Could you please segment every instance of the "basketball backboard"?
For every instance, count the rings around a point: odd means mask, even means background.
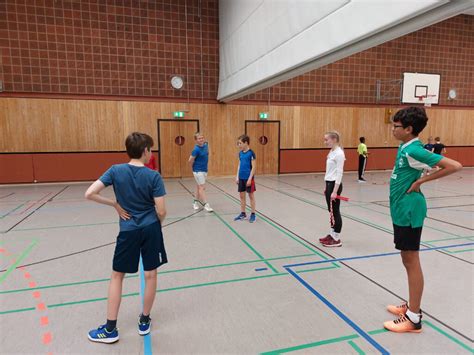
[[[437,104],[439,103],[440,76],[439,74],[417,73],[412,73],[406,72],[403,74],[402,97],[402,103],[409,103]]]

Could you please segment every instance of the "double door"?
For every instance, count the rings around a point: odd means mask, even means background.
[[[279,170],[280,127],[280,121],[245,121],[245,132],[250,138],[251,149],[255,152],[257,160],[257,166],[256,173],[257,175],[268,174],[278,174]]]
[[[158,124],[159,154],[161,176],[168,178],[179,178],[192,176],[192,170],[188,160],[195,145],[194,134],[199,131],[199,120],[171,120],[159,119]]]

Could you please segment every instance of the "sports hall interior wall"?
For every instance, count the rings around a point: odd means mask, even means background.
[[[187,110],[186,119],[199,119],[200,128],[211,143],[210,175],[228,175],[236,173],[236,137],[245,131],[245,120],[256,120],[259,112],[268,111],[271,119],[280,121],[280,173],[323,171],[326,151],[323,146],[323,133],[331,129],[337,129],[341,134],[348,158],[347,170],[356,170],[355,149],[359,135],[364,134],[370,148],[378,147],[369,160],[369,169],[388,169],[392,166],[397,144],[391,134],[391,125],[385,122],[385,107],[314,106],[256,105],[193,104],[161,102],[47,99],[15,98],[0,99],[0,122],[3,122],[0,137],[0,151],[11,154],[0,154],[0,182],[61,181],[94,179],[110,164],[126,161],[124,151],[124,139],[129,132],[137,130],[149,133],[154,138],[157,148],[157,119],[170,119],[174,111]],[[443,140],[448,147],[448,156],[458,159],[466,166],[474,166],[474,155],[472,121],[474,109],[432,108],[427,110],[431,121],[422,138],[443,132]]]
[[[342,134],[347,156],[347,169],[356,169],[352,157],[358,136],[365,135],[373,153],[369,160],[369,169],[391,168],[396,143],[391,137],[390,126],[384,122],[385,107],[398,107],[396,99],[375,103],[375,81],[400,79],[404,71],[441,73],[440,106],[429,109],[430,123],[425,135],[440,135],[449,147],[448,156],[458,157],[466,166],[473,165],[474,73],[474,16],[460,15],[365,51],[226,105],[217,103],[219,50],[218,0],[118,1],[106,6],[92,1],[45,1],[33,3],[22,0],[7,0],[0,3],[0,79],[4,85],[0,97],[0,182],[62,181],[95,179],[108,165],[126,160],[123,147],[124,136],[132,130],[146,131],[157,139],[157,118],[172,118],[172,111],[187,110],[186,119],[199,119],[202,130],[211,142],[214,156],[210,163],[211,175],[233,175],[235,168],[235,138],[244,131],[244,120],[256,120],[258,112],[269,111],[271,120],[281,120],[280,173],[324,170],[321,133],[329,129],[338,129]],[[185,84],[182,90],[171,89],[170,78],[174,75],[184,76]],[[447,100],[447,91],[455,87],[459,95],[456,100]]]

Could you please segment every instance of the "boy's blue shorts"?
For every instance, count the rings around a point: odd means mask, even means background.
[[[160,221],[139,229],[130,231],[121,231],[118,236],[113,261],[113,270],[117,272],[126,273],[137,273],[140,256],[141,253],[144,271],[151,271],[168,262],[164,244]]]

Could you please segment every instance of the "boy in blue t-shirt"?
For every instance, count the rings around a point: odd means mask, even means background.
[[[238,145],[240,150],[239,155],[239,163],[237,171],[236,182],[238,186],[238,192],[240,193],[241,207],[241,213],[233,219],[237,221],[246,219],[246,191],[249,195],[251,208],[251,214],[249,220],[250,223],[255,222],[256,218],[255,212],[256,208],[256,203],[254,193],[256,191],[254,178],[256,169],[256,154],[249,148],[250,138],[246,135],[241,135],[238,139]]]
[[[125,273],[137,273],[139,261],[141,255],[146,283],[144,294],[143,310],[138,322],[138,334],[143,335],[150,333],[151,323],[150,313],[156,293],[157,275],[157,268],[167,262],[167,258],[162,235],[162,223],[166,215],[164,196],[165,190],[163,182],[159,173],[147,168],[144,164],[148,162],[152,154],[153,139],[146,134],[135,132],[127,137],[125,142],[127,153],[131,160],[126,164],[114,165],[89,187],[85,194],[86,198],[95,202],[111,206],[115,208],[120,218],[120,231],[117,239],[113,261],[113,269],[108,293],[107,322],[96,329],[91,330],[88,335],[89,340],[96,342],[111,343],[119,340],[118,330],[116,326],[122,291],[122,285]],[[100,192],[109,185],[113,185],[116,201],[100,195]]]
[[[193,204],[194,211],[200,209],[199,202],[203,205],[205,210],[208,212],[213,212],[213,210],[207,202],[206,203],[205,187],[208,170],[208,161],[209,153],[208,144],[205,140],[204,136],[198,131],[194,136],[196,144],[189,158],[189,161],[192,165],[193,173],[197,186],[195,198]]]

